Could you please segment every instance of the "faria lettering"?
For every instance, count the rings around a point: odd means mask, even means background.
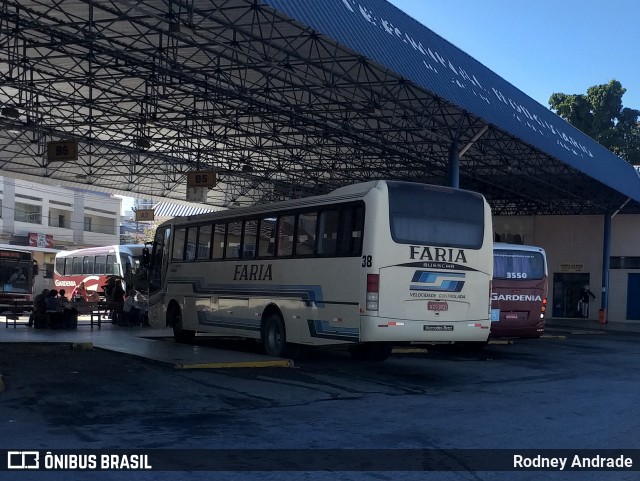
[[[235,265],[235,270],[233,280],[263,280],[272,281],[272,264],[260,265],[252,264],[250,265]]]
[[[413,261],[414,259],[423,260],[445,262],[458,262],[467,263],[466,257],[464,251],[461,249],[447,248],[436,248],[416,246],[410,246],[410,257]]]
[[[520,295],[500,294],[492,293],[491,299],[494,301],[542,301],[541,295],[524,295],[526,294]]]

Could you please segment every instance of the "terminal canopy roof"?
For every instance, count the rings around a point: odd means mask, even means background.
[[[217,185],[209,190],[206,203],[218,207],[244,205],[324,193],[342,185],[379,178],[400,179],[447,185],[450,150],[460,157],[460,187],[485,194],[496,214],[571,214],[640,211],[640,181],[633,167],[590,139],[462,51],[383,0],[67,0],[59,3],[42,0],[0,0],[0,165],[3,175],[147,198],[185,201],[187,172],[195,170],[216,171]],[[50,162],[46,153],[49,141],[77,140],[78,160]]]

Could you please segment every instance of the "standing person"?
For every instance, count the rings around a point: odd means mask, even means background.
[[[596,297],[590,290],[590,285],[585,285],[581,293],[579,303],[580,313],[582,318],[587,318],[589,314],[589,305],[591,298],[595,299]]]
[[[28,322],[28,327],[42,328],[46,326],[46,299],[49,293],[49,289],[43,289],[43,291],[39,294],[34,297],[33,306],[33,310]]]
[[[113,313],[113,317],[112,319],[114,324],[119,324],[123,323],[123,315],[124,297],[125,293],[122,284],[122,282],[119,278],[115,283],[112,293],[112,299],[111,301]]]

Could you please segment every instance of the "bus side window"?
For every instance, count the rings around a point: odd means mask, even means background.
[[[199,226],[198,234],[198,238],[196,260],[209,260],[211,256],[212,236],[212,226],[213,225],[209,224]]]
[[[115,255],[106,255],[106,274],[120,275],[118,261]]]
[[[295,215],[285,215],[280,217],[278,221],[277,256],[280,257],[284,257],[291,256],[293,252],[293,240],[295,221]]]
[[[258,257],[272,257],[275,253],[276,229],[277,219],[270,217],[261,220],[259,230],[258,253]]]
[[[55,259],[55,272],[60,275],[64,275],[65,273],[65,262],[66,258],[61,257]]]
[[[84,256],[83,261],[83,274],[94,274],[94,256]]]
[[[95,259],[95,266],[94,268],[95,274],[106,274],[106,265],[107,261],[106,259],[106,255],[97,255]]]
[[[242,227],[242,221],[234,221],[228,223],[226,243],[225,244],[225,258],[227,259],[240,258],[240,251]]]
[[[197,226],[192,226],[187,229],[186,243],[185,260],[188,261],[194,261],[196,256],[196,250],[197,230]]]
[[[73,257],[72,272],[70,272],[74,275],[80,275],[82,274],[83,264],[83,258],[81,257]]]
[[[320,213],[318,224],[318,242],[317,251],[318,255],[329,256],[333,256],[336,254],[338,222],[338,210],[327,210]]]
[[[317,212],[308,212],[299,214],[298,218],[296,239],[295,254],[297,256],[306,256],[313,255],[316,238]]]
[[[185,239],[186,235],[186,228],[177,228],[174,234],[174,238],[172,256],[172,261],[180,261],[184,260]]]
[[[338,255],[355,256],[360,255],[362,247],[362,238],[364,219],[364,210],[362,206],[358,205],[352,205],[341,208],[339,232]]]
[[[215,224],[214,229],[213,243],[212,256],[213,259],[222,259],[224,255],[224,251],[226,228],[226,223],[221,223],[219,224]]]
[[[364,207],[360,205],[354,207],[354,220],[353,227],[351,233],[352,243],[351,254],[358,256],[361,254],[362,250],[363,239],[364,225]]]
[[[253,219],[249,220],[245,220],[244,222],[242,244],[242,259],[250,259],[255,258],[256,252],[257,231],[258,225],[258,221]]]

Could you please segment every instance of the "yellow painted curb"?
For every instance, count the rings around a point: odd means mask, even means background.
[[[425,353],[429,351],[425,348],[394,348],[391,353]]]
[[[218,362],[210,363],[188,364],[175,364],[174,367],[178,369],[205,369],[228,368],[254,368],[277,367],[293,367],[293,362],[290,360],[280,360],[276,361],[256,361],[234,362]]]
[[[74,350],[93,350],[94,347],[92,342],[85,342],[83,343],[74,343],[71,345],[71,349]]]

